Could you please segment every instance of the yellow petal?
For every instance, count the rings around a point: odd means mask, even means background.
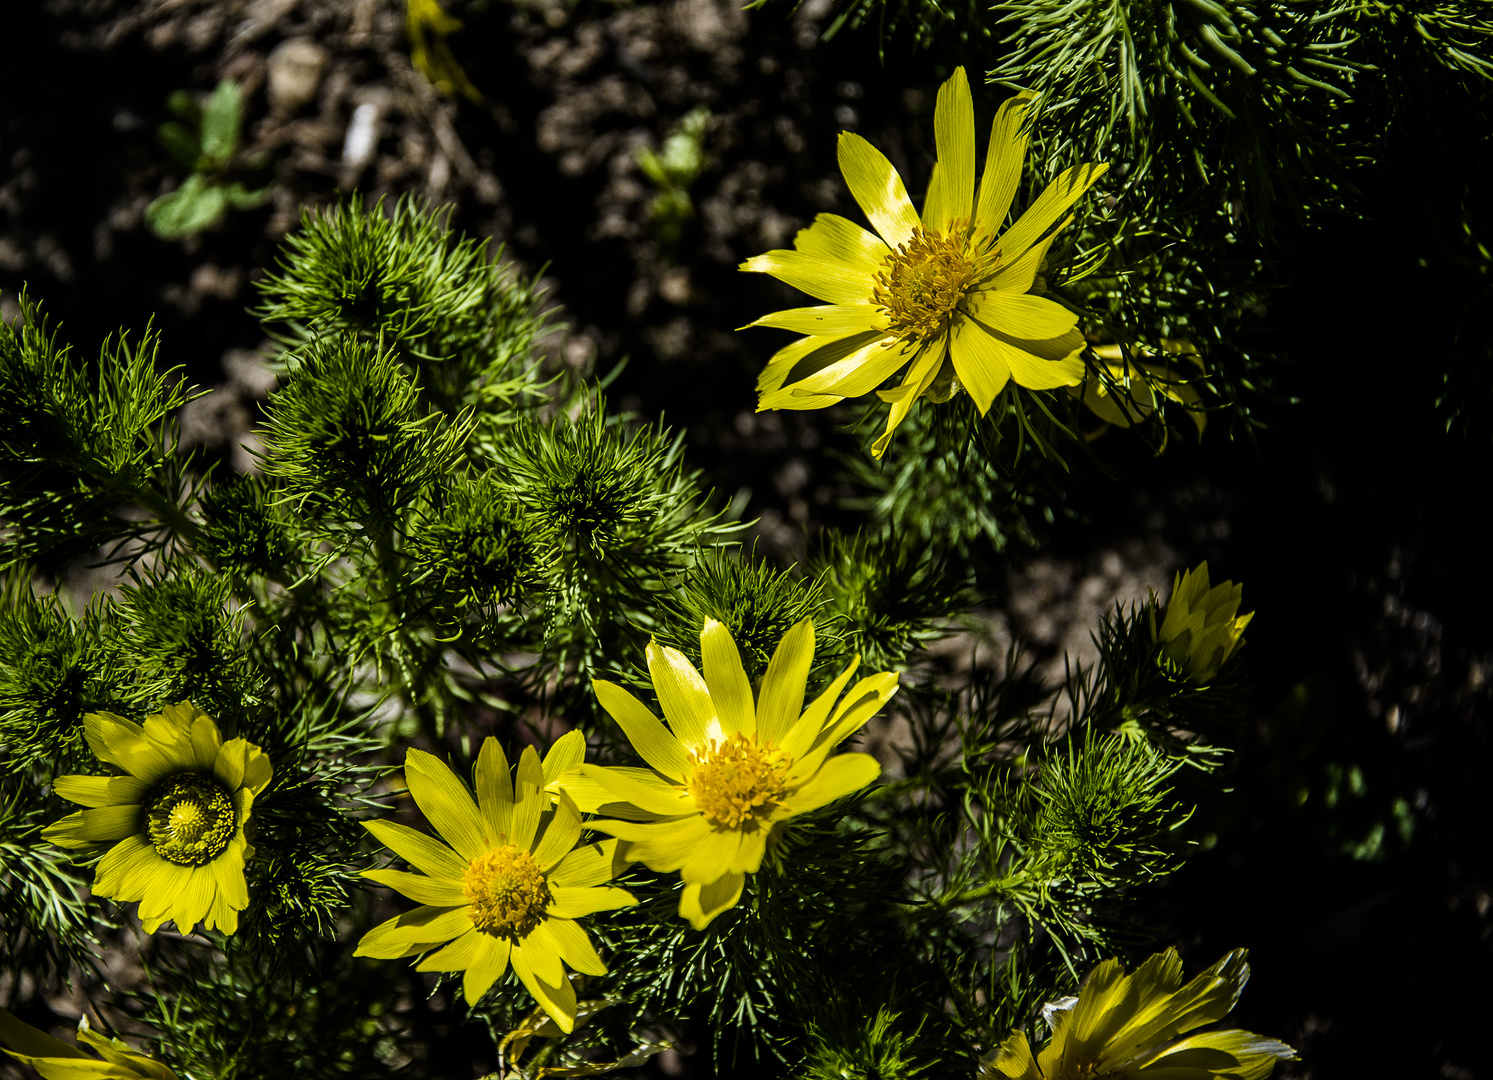
[[[1149,416],[1155,408],[1155,394],[1146,379],[1136,376],[1134,367],[1127,370],[1132,374],[1126,376],[1127,368],[1117,364],[1105,365],[1116,386],[1113,390],[1094,375],[1085,380],[1081,396],[1083,403],[1102,420],[1125,429]]]
[[[1073,218],[1069,217],[1050,235],[1029,248],[1018,257],[1008,261],[1002,256],[991,276],[983,281],[980,287],[981,292],[991,290],[1007,293],[1027,293],[1031,290],[1057,232],[1072,222]],[[966,309],[971,305],[967,300]]]
[[[758,872],[765,854],[769,832],[763,828],[742,834],[740,847],[730,867],[730,872],[750,874]]]
[[[412,866],[433,877],[461,878],[470,860],[460,858],[449,847],[435,839],[399,823],[373,818],[362,823],[380,843],[392,850]]]
[[[703,844],[710,830],[701,816],[697,815],[666,822],[643,823],[607,820],[597,820],[588,823],[588,827],[600,832],[607,833],[627,842],[626,854],[629,859],[642,862],[651,869],[663,873],[679,870],[687,859]]]
[[[1026,1035],[1018,1029],[1010,1035],[997,1049],[991,1063],[994,1070],[1010,1080],[1044,1080],[1043,1075],[1034,1061]]]
[[[584,765],[561,776],[557,782],[547,789],[552,791],[556,788],[566,791],[583,813],[596,813],[601,805],[613,799],[609,791],[591,778],[584,775],[582,771]]]
[[[581,827],[580,813],[570,796],[562,792],[549,820],[544,826],[533,851],[533,858],[542,871],[547,871],[564,857],[574,846],[580,835]]]
[[[869,278],[856,268],[844,263],[806,254],[799,250],[777,249],[750,258],[739,266],[741,271],[766,273],[814,297],[831,304],[856,304],[865,302],[872,292]]]
[[[741,845],[741,833],[734,829],[710,829],[696,846],[680,868],[681,876],[686,884],[704,884],[715,880],[732,869]]]
[[[762,327],[778,328],[821,337],[839,337],[848,334],[883,329],[886,321],[883,309],[873,303],[838,304],[786,309],[768,314],[741,328]]]
[[[860,790],[875,780],[880,774],[881,768],[876,759],[865,753],[846,753],[827,759],[811,779],[790,793],[785,802],[785,808],[795,815],[815,809]]]
[[[140,862],[136,864],[136,874],[129,883],[132,889],[138,892],[139,906],[137,913],[146,933],[153,934],[165,922],[173,919],[175,901],[189,889],[190,869],[162,859],[152,863]],[[191,934],[192,925],[177,925],[178,933]]]
[[[146,1076],[164,1080],[168,1078],[174,1080],[174,1075],[165,1067],[145,1056],[131,1050],[122,1042],[109,1038],[80,1025],[76,1033],[78,1042],[94,1049],[110,1064],[124,1067],[130,1076]],[[51,1080],[47,1073],[43,1072],[43,1076]]]
[[[1005,222],[1018,187],[1028,141],[1026,130],[1026,110],[1032,94],[1018,94],[1002,104],[993,123],[985,165],[976,202],[975,225],[977,235],[992,236],[997,235]]]
[[[193,719],[190,730],[190,736],[196,769],[200,771],[210,771],[214,766],[222,741],[215,722],[205,714],[198,714]]]
[[[543,762],[544,787],[549,788],[557,782],[561,776],[577,768],[583,762],[586,746],[585,734],[578,730],[572,730],[556,740],[544,757]]]
[[[390,869],[362,870],[362,876],[399,892],[408,898],[422,904],[445,907],[465,905],[469,902],[458,879],[448,878],[437,878],[407,873]]]
[[[951,223],[958,218],[968,222],[972,216],[975,174],[975,134],[973,104],[967,76],[961,65],[939,89],[934,118],[938,184],[936,197],[932,184],[923,218],[925,227],[947,232]]]
[[[742,664],[739,651],[727,628],[717,620],[707,618],[701,635],[702,661],[705,681],[722,728],[727,736],[737,734],[753,735],[756,729],[755,705],[751,687]],[[682,779],[686,773],[682,771],[675,776]]]
[[[950,341],[950,354],[958,378],[978,407],[982,416],[987,414],[995,398],[1005,386],[1010,377],[1010,372],[996,347],[996,342],[974,320],[965,318],[956,320],[951,328]]]
[[[693,804],[680,788],[656,777],[647,778],[625,772],[618,768],[589,764],[581,765],[581,775],[598,783],[610,794],[611,799],[625,802],[656,815],[675,816],[693,812]]]
[[[790,757],[795,761],[808,751],[820,735],[834,705],[843,689],[859,666],[860,658],[858,654],[803,713],[780,744]]]
[[[671,779],[682,781],[689,771],[688,757],[678,738],[633,695],[618,685],[604,680],[593,679],[592,688],[603,708],[618,724],[635,750],[650,766]]]
[[[566,978],[557,945],[549,929],[548,920],[543,920],[527,935],[514,945],[513,958],[517,969],[520,959],[538,979],[551,985],[557,985]]]
[[[662,647],[651,641],[646,652],[650,675],[662,709],[670,727],[686,750],[695,750],[707,742],[710,725],[716,720],[714,707],[705,682],[683,654],[671,647]]]
[[[230,909],[241,910],[248,906],[247,886],[243,865],[243,850],[245,846],[242,841],[230,845],[230,850],[209,864],[212,869],[219,900]]]
[[[527,746],[522,753],[518,767],[515,785],[515,804],[511,831],[507,841],[526,851],[531,851],[541,816],[550,806],[549,795],[543,791],[543,771],[537,752],[533,746]]]
[[[419,954],[440,943],[439,941],[424,942],[408,940],[408,917],[415,914],[450,910],[448,909],[420,908],[389,919],[370,930],[361,938],[354,952],[354,956],[366,956],[378,959],[397,959]]]
[[[1105,1041],[1105,1057],[1112,1060],[1117,1052],[1128,1046],[1127,1060],[1139,1052],[1194,1028],[1221,1020],[1235,1005],[1249,974],[1245,949],[1233,950],[1183,986],[1181,962],[1174,949],[1151,955],[1126,981],[1127,1000],[1135,1002],[1131,1008],[1116,1010],[1123,1018],[1123,1025],[1115,1031],[1101,1031]]]
[[[66,775],[57,777],[52,782],[52,789],[58,796],[86,807],[100,807],[141,802],[149,787],[145,782],[131,776],[102,776]]]
[[[695,929],[702,930],[715,918],[736,904],[743,890],[744,875],[736,873],[730,873],[711,883],[686,885],[681,896],[679,914],[690,922]]]
[[[244,755],[244,770],[242,784],[244,788],[257,795],[267,786],[272,778],[273,772],[269,757],[258,747],[247,743]],[[224,744],[225,748],[235,742],[240,742],[244,740],[232,740]]]
[[[106,852],[98,864],[91,888],[95,895],[123,902],[131,898],[137,898],[138,894],[128,894],[127,885],[138,872],[139,865],[163,860],[144,836],[137,834],[125,839]]]
[[[1119,960],[1111,959],[1098,964],[1086,978],[1072,1007],[1055,1011],[1052,1040],[1038,1053],[1038,1063],[1044,1074],[1057,1075],[1097,1056],[1107,1035],[1128,1018],[1129,1010],[1121,1008],[1126,987],[1123,966]]]
[[[807,255],[848,266],[864,277],[867,283],[864,297],[870,297],[870,280],[880,269],[891,250],[880,238],[848,219],[834,214],[820,213],[808,228],[799,231],[794,240],[795,248]]]
[[[895,248],[907,241],[921,222],[908,196],[902,180],[885,156],[863,138],[853,133],[840,134],[837,148],[839,164],[849,189],[873,226],[891,248]]]
[[[982,322],[980,327],[995,340],[996,352],[1002,362],[1006,364],[1017,384],[1030,389],[1047,389],[1077,385],[1082,381],[1085,369],[1080,357],[1084,346],[1084,338],[1077,328],[1060,337],[1043,341],[1016,339]]]
[[[558,888],[577,888],[598,886],[614,878],[624,870],[628,862],[620,853],[620,842],[614,838],[588,845],[573,850],[560,861],[548,877],[551,886]]]
[[[75,1058],[89,1060],[86,1055],[75,1047],[51,1036],[21,1021],[5,1009],[0,1008],[0,1044],[21,1055],[41,1057]]]
[[[514,947],[512,955],[513,969],[539,1005],[563,1032],[570,1033],[574,1028],[576,1009],[574,990],[568,979],[561,975],[557,984],[548,983],[538,977],[531,964],[531,957],[524,955],[522,948]]]
[[[805,618],[794,625],[778,644],[763,680],[757,712],[757,728],[759,741],[763,746],[778,743],[792,727],[802,710],[807,680],[813,657],[815,637],[812,619]]]
[[[410,792],[419,808],[437,832],[456,852],[469,861],[483,855],[493,844],[494,840],[486,835],[485,824],[471,795],[449,767],[437,757],[417,749],[407,750],[405,776]]]
[[[1152,1080],[1191,1080],[1195,1077],[1222,1078],[1229,1080],[1266,1080],[1278,1060],[1290,1060],[1296,1057],[1294,1049],[1284,1043],[1246,1031],[1235,1029],[1200,1033],[1166,1046],[1162,1052],[1148,1059],[1136,1075]]]
[[[1014,338],[1033,340],[1048,340],[1065,334],[1076,326],[1079,316],[1051,300],[1029,293],[1018,294],[991,290],[973,294],[969,299],[969,310],[980,322]]]
[[[495,839],[505,838],[512,832],[513,791],[509,767],[503,748],[496,738],[489,736],[484,740],[479,752],[475,778],[479,808],[489,836]]]
[[[634,906],[637,902],[631,893],[624,889],[615,887],[567,887],[554,884],[552,875],[551,880],[552,901],[545,913],[554,918],[574,919],[602,911],[619,909]]]
[[[898,691],[899,674],[891,672],[883,672],[864,678],[847,694],[814,744],[794,765],[793,774],[798,777],[807,774],[802,770],[815,768],[827,753],[850,735],[865,725]]]
[[[241,738],[236,738],[222,744],[212,765],[213,774],[229,792],[242,789],[256,795],[267,786],[272,776],[272,769],[268,756],[258,747]]]
[[[216,888],[211,870],[206,866],[187,867],[184,878],[171,902],[172,919],[181,933],[186,934],[207,916],[213,905],[216,893]]]
[[[942,170],[939,162],[935,161],[932,167],[921,216],[928,228],[932,229],[931,221],[937,216],[941,219],[945,219],[942,203]]]
[[[410,947],[419,946],[415,951],[424,951],[436,945],[452,941],[472,927],[469,911],[466,906],[451,908],[432,906],[421,906],[404,913],[372,930],[360,942],[354,955],[365,955],[388,959],[412,954]]]
[[[781,410],[794,411],[805,411],[827,408],[840,403],[844,398],[838,395],[809,392],[791,388],[786,391],[772,395],[772,400],[760,399],[756,408],[756,412]]]
[[[195,748],[192,741],[191,730],[198,711],[188,704],[165,705],[161,713],[148,716],[143,723],[144,736],[169,759],[177,770],[194,770],[198,767]]]
[[[917,399],[924,395],[933,382],[947,353],[948,339],[946,334],[930,344],[914,362],[902,384],[896,390],[879,392],[879,396],[891,403],[885,432],[873,443],[872,456],[878,458],[882,456],[896,428],[906,416]]]
[[[485,934],[480,934],[476,954],[465,970],[463,982],[463,995],[469,1006],[475,1006],[506,969],[512,952],[511,942],[507,939],[497,939]]]
[[[889,338],[884,332],[867,330],[838,336],[809,336],[791,343],[775,354],[759,377],[757,387],[759,393],[769,394],[789,383],[796,383],[862,350],[869,345]]]
[[[415,970],[425,972],[450,972],[465,971],[475,962],[482,951],[482,939],[488,937],[473,926],[445,946],[429,954],[415,965]]]
[[[137,803],[87,809],[73,813],[46,827],[41,834],[43,839],[58,846],[70,848],[86,848],[116,842],[141,831],[142,808]]]
[[[85,736],[92,752],[101,760],[115,765],[148,784],[153,784],[178,770],[177,765],[164,751],[147,739],[141,726],[110,713],[95,713],[84,716]]]
[[[918,350],[916,344],[900,341],[884,335],[878,335],[848,354],[800,377],[798,370],[789,373],[781,390],[762,395],[758,409],[791,408],[793,394],[830,395],[841,397],[857,397],[871,392],[912,359]]]
[[[1048,186],[1035,202],[1000,239],[1001,249],[1007,258],[1016,258],[1039,240],[1093,184],[1107,172],[1108,164],[1086,164],[1067,169]]]
[[[607,974],[607,968],[596,952],[584,930],[576,923],[568,918],[548,918],[543,925],[548,932],[564,963],[574,970],[583,974],[598,976]]]

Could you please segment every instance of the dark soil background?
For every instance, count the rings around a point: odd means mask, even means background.
[[[453,206],[457,226],[500,243],[522,269],[544,272],[567,327],[546,345],[558,359],[599,375],[630,358],[611,390],[613,404],[688,429],[692,457],[725,497],[745,488],[765,551],[792,559],[846,491],[828,450],[857,444],[818,413],[754,413],[753,383],[776,338],[732,329],[795,300],[784,286],[734,270],[741,258],[784,244],[819,211],[853,212],[834,165],[834,133],[851,127],[879,144],[916,187],[930,167],[932,94],[943,74],[929,57],[890,47],[883,63],[871,32],[820,39],[832,11],[824,0],[742,14],[730,0],[621,4],[543,0],[468,4],[452,48],[488,102],[443,101],[410,67],[396,0],[27,0],[6,11],[6,57],[0,64],[0,314],[12,319],[23,282],[86,353],[119,327],[162,331],[162,360],[223,391],[192,414],[187,435],[242,465],[238,444],[268,389],[251,355],[261,345],[252,282],[301,211],[349,191],[419,194]],[[1009,610],[1061,612],[1102,570],[1105,552],[1160,549],[1244,583],[1246,606],[1258,610],[1245,655],[1259,686],[1224,792],[1209,788],[1191,828],[1206,850],[1142,900],[1141,915],[1195,967],[1240,944],[1251,948],[1255,975],[1233,1020],[1296,1045],[1303,1059],[1276,1070],[1279,1077],[1493,1077],[1487,1042],[1493,936],[1490,692],[1488,285],[1459,259],[1457,205],[1488,206],[1489,146],[1459,128],[1457,111],[1407,117],[1362,181],[1367,218],[1294,237],[1282,248],[1297,283],[1276,297],[1260,331],[1288,360],[1257,441],[1178,442],[1160,459],[1115,432],[1103,447],[1119,478],[1079,472],[1072,481],[1077,519],[1056,526],[1040,554],[1062,572],[1039,582],[1023,556],[989,554],[981,579],[1005,583],[991,600]],[[182,244],[161,242],[142,227],[145,206],[181,181],[153,137],[174,89],[208,90],[226,76],[247,94],[246,153],[272,153],[278,186],[273,202]],[[676,246],[661,247],[648,216],[653,190],[634,162],[695,105],[709,108],[708,168],[690,190],[697,214]],[[358,105],[375,107],[379,140],[368,162],[344,159],[348,121]]]

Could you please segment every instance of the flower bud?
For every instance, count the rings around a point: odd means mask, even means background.
[[[1164,615],[1159,631],[1156,627],[1156,608],[1151,611],[1151,625],[1154,638],[1160,643],[1165,656],[1195,682],[1206,683],[1215,678],[1227,659],[1242,641],[1243,632],[1253,617],[1253,612],[1237,616],[1242,596],[1242,586],[1228,580],[1210,588],[1208,569],[1205,561],[1198,568],[1177,575],[1170,600],[1162,610]]]

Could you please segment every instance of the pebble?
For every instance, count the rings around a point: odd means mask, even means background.
[[[268,94],[272,107],[281,113],[293,114],[311,102],[316,97],[328,60],[327,50],[315,42],[304,38],[293,38],[280,43],[268,56]]]

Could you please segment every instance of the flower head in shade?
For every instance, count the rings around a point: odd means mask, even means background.
[[[897,690],[898,675],[884,672],[860,680],[843,700],[839,697],[860,662],[858,656],[806,710],[803,705],[814,648],[813,623],[806,618],[793,626],[779,643],[755,698],[733,639],[722,623],[707,619],[701,637],[704,678],[679,651],[650,644],[647,655],[649,669],[668,727],[624,688],[598,679],[592,683],[601,704],[618,723],[650,769],[585,765],[567,788],[584,807],[630,820],[594,820],[588,826],[627,841],[626,856],[661,872],[680,871],[684,883],[679,912],[699,930],[739,900],[746,875],[759,871],[771,835],[792,818],[859,790],[879,776],[880,765],[867,753],[829,754],[841,741],[862,727]]]
[[[168,706],[139,725],[110,713],[88,714],[83,721],[90,750],[102,761],[124,770],[124,776],[58,776],[52,786],[58,796],[87,807],[46,827],[42,838],[63,847],[87,850],[108,849],[98,865],[91,891],[122,903],[139,900],[139,916],[147,933],[153,933],[169,918],[183,934],[199,922],[230,935],[237,929],[238,913],[249,903],[244,868],[253,850],[244,836],[254,800],[273,777],[270,762],[258,747],[241,738],[224,741],[213,719],[187,702]]]
[[[430,754],[413,749],[407,752],[405,776],[415,802],[442,839],[393,822],[374,819],[363,823],[375,837],[420,873],[370,869],[363,875],[423,905],[374,927],[359,942],[355,955],[392,959],[429,953],[416,967],[423,971],[464,972],[464,998],[474,1006],[509,966],[562,1031],[573,1030],[577,1002],[565,968],[597,976],[607,971],[576,919],[597,912],[630,906],[636,902],[628,891],[605,885],[626,863],[617,856],[615,839],[576,848],[581,829],[580,813],[563,789],[554,797],[545,787],[582,763],[585,741],[578,731],[556,741],[542,764],[533,746],[523,750],[514,780],[500,744],[490,737],[482,744],[476,768],[476,800],[448,766]]]
[[[1210,589],[1207,561],[1197,568],[1177,575],[1171,597],[1165,607],[1162,624],[1157,630],[1155,606],[1151,610],[1152,636],[1161,644],[1165,655],[1195,682],[1206,683],[1215,678],[1228,658],[1241,643],[1244,631],[1255,613],[1237,615],[1242,597],[1242,586],[1226,581]]]
[[[981,1078],[1003,1077],[1007,1080],[1092,1080],[1109,1077],[1147,1080],[1265,1080],[1278,1060],[1295,1058],[1295,1052],[1283,1043],[1240,1030],[1211,1031],[1187,1036],[1183,1034],[1221,1019],[1232,1009],[1250,974],[1244,949],[1231,952],[1183,986],[1182,965],[1174,949],[1150,956],[1132,975],[1126,975],[1119,959],[1106,960],[1090,973],[1076,997],[1064,999],[1043,1010],[1052,1027],[1051,1041],[1034,1057],[1024,1032],[1014,1032],[982,1063]]]
[[[79,1020],[78,1039],[98,1052],[100,1058],[91,1057],[76,1047],[53,1037],[21,1021],[4,1009],[0,1009],[0,1044],[10,1056],[30,1066],[46,1080],[178,1080],[172,1070],[133,1050],[120,1041],[102,1036],[89,1029],[86,1017]]]
[[[962,67],[940,87],[935,112],[936,161],[921,216],[910,202],[903,183],[888,159],[857,134],[841,133],[837,155],[847,186],[875,229],[875,234],[838,215],[822,214],[795,238],[795,250],[775,250],[745,261],[741,270],[767,273],[828,303],[772,313],[751,324],[807,334],[777,352],[758,380],[759,409],[817,409],[872,392],[904,367],[909,370],[899,386],[877,392],[892,407],[885,432],[872,448],[878,458],[917,398],[946,401],[961,386],[985,414],[1009,380],[1033,390],[1075,385],[1083,376],[1082,339],[1074,312],[1044,296],[1041,273],[1051,240],[1073,219],[1066,212],[1108,169],[1100,163],[1078,166],[1062,173],[1009,229],[1004,228],[1020,179],[1028,138],[1023,128],[1028,96],[1008,100],[996,114],[981,181],[976,185],[976,133],[971,92]]]

